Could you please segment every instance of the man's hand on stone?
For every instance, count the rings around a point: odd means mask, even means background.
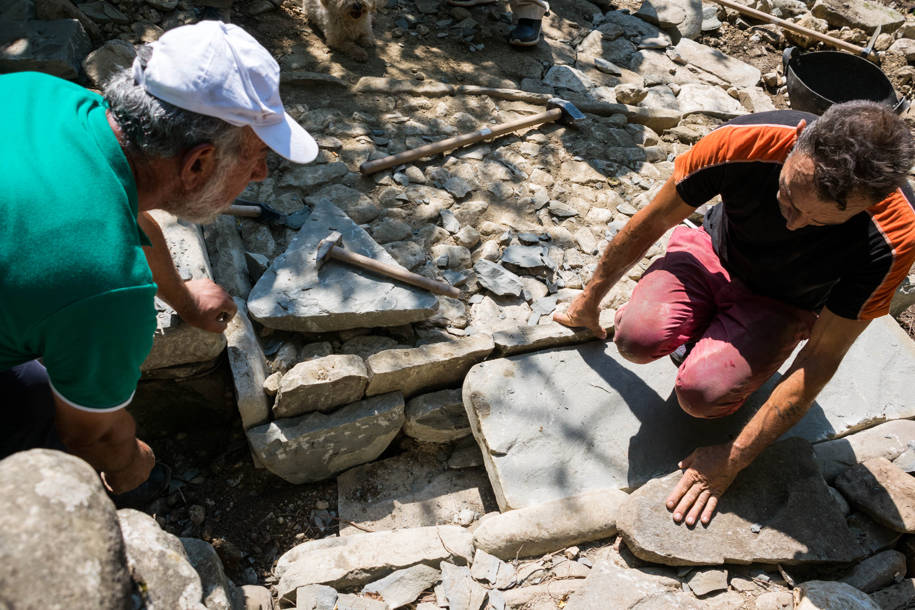
[[[565,312],[557,312],[553,314],[553,320],[567,327],[583,327],[592,331],[597,338],[602,339],[606,339],[607,335],[607,331],[601,327],[599,320],[599,308],[580,297],[573,301]]]
[[[688,526],[693,526],[699,519],[704,526],[709,523],[721,497],[740,470],[731,457],[731,443],[698,448],[677,465],[684,472],[679,482],[666,501],[666,508],[673,512],[673,520],[678,523],[685,521]]]
[[[231,296],[219,285],[208,279],[196,279],[185,282],[189,297],[187,305],[178,312],[182,319],[194,326],[213,332],[223,332],[229,320],[235,315],[237,308]]]

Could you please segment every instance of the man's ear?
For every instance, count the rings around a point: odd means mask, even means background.
[[[806,119],[801,119],[797,125],[796,128],[796,137],[799,137],[804,129],[806,128],[807,124],[807,123]]]
[[[203,143],[195,146],[185,152],[181,159],[180,178],[185,190],[194,190],[205,184],[215,169],[217,162],[214,145],[210,143]]]

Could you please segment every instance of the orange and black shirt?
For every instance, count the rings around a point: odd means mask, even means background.
[[[704,137],[689,151],[676,159],[674,176],[677,192],[685,202],[696,207],[720,194],[722,203],[712,208],[703,223],[725,268],[753,291],[805,309],[818,311],[824,306],[837,315],[851,319],[869,320],[888,313],[890,300],[915,259],[915,194],[908,185],[840,225],[810,226],[790,231],[777,203],[779,173],[796,140],[796,125],[804,118],[809,125],[817,116],[799,111],[774,111],[744,116],[727,123]]]

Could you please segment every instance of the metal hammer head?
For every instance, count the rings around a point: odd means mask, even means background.
[[[559,98],[550,98],[547,103],[547,109],[558,108],[562,109],[562,115],[558,121],[567,124],[574,124],[585,118],[585,115],[569,101]]]
[[[333,231],[319,242],[316,251],[315,260],[316,268],[320,269],[324,262],[328,259],[333,247],[339,245],[342,241],[342,235],[337,231]]]

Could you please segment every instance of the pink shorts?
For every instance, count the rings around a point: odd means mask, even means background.
[[[730,277],[713,250],[710,236],[702,229],[692,229],[680,226],[674,230],[665,255],[650,266],[638,283],[630,301],[617,311],[614,341],[622,355],[633,362],[646,363],[667,355],[689,340],[696,343],[678,371],[675,389],[681,407],[694,417],[713,418],[731,414],[780,367],[800,341],[807,338],[817,317],[815,312],[794,307],[773,299],[752,293],[740,280]]]

